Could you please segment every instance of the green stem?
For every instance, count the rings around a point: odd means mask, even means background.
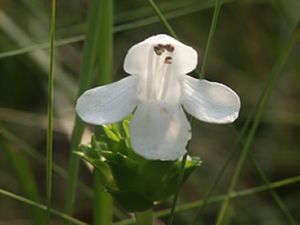
[[[75,123],[72,134],[71,143],[71,154],[69,166],[68,171],[68,180],[67,178],[68,184],[66,198],[65,212],[68,214],[72,214],[75,200],[75,194],[77,182],[77,178],[79,169],[79,165],[80,161],[78,157],[73,154],[73,150],[76,149],[80,142],[81,138],[84,128],[82,121],[77,117],[76,116]]]
[[[0,195],[6,196],[17,201],[21,202],[34,207],[36,208],[47,212],[48,210],[47,206],[36,202],[29,199],[8,191],[4,190],[0,188]],[[50,209],[50,213],[66,221],[70,222],[70,224],[79,225],[88,225],[88,224],[79,220],[54,209]]]
[[[166,28],[170,34],[171,35],[177,39],[178,39],[178,38],[175,32],[165,17],[157,6],[154,2],[153,0],[148,0],[151,6],[159,18],[160,20]]]
[[[293,177],[292,177],[273,182],[269,183],[269,187],[265,185],[258,186],[238,191],[234,191],[229,194],[230,199],[234,199],[251,195],[261,192],[266,191],[270,188],[274,189],[293,184],[298,183],[300,182],[300,176],[295,176]],[[183,204],[178,206],[175,211],[177,213],[186,211],[194,209],[203,205],[204,201],[202,200],[197,200],[199,201],[195,201],[188,203]],[[210,198],[207,200],[207,204],[211,204],[221,202],[228,196],[227,194],[223,195],[220,195],[214,196]],[[154,213],[154,217],[160,218],[163,217],[170,215],[170,211],[169,209],[165,209]],[[134,221],[131,219],[127,219],[118,222],[113,225],[125,225],[134,224]]]
[[[20,190],[24,195],[26,197],[35,201],[40,201],[40,198],[36,182],[34,178],[33,172],[28,161],[26,157],[9,144],[7,142],[3,137],[2,139],[0,134],[0,146],[1,152],[3,152],[5,157],[4,160],[7,161],[14,171],[14,174],[18,180],[19,185],[18,186]],[[39,210],[34,207],[31,207],[32,221],[32,225],[42,225],[46,224],[45,218],[45,214]]]
[[[96,64],[100,54],[102,54],[102,50],[99,45],[101,38],[101,26],[100,26],[102,14],[101,1],[97,0],[93,0],[90,2],[87,25],[88,25],[85,44],[84,49],[83,57],[83,61],[81,67],[79,82],[79,88],[78,97],[87,89],[91,86]],[[84,125],[82,121],[76,116],[75,123],[72,134],[70,154],[69,172],[67,194],[65,212],[72,215],[75,199],[75,195],[77,183],[79,168],[80,160],[78,156],[72,153],[80,143],[81,139],[84,129]]]
[[[216,0],[215,6],[214,9],[213,16],[211,24],[210,29],[206,46],[203,59],[202,65],[200,73],[199,78],[202,79],[204,78],[207,66],[209,52],[210,52],[212,42],[216,28],[217,23],[219,16],[222,3],[222,0]]]
[[[95,0],[98,4],[99,10],[98,14],[99,16],[98,22],[99,30],[101,30],[99,37],[100,39],[98,44],[98,48],[101,49],[101,52],[98,59],[96,64],[98,67],[96,71],[96,80],[97,85],[103,85],[108,83],[112,81],[113,47],[113,0]],[[94,176],[94,212],[93,219],[94,217],[93,225],[108,225],[112,224],[113,210],[113,206],[111,194],[104,192],[101,183],[101,179],[97,171],[95,169]],[[96,135],[103,132],[102,131],[99,127],[96,131]]]
[[[48,83],[48,113],[47,111],[48,118],[47,141],[47,154],[46,159],[47,157],[46,174],[46,184],[47,206],[47,216],[46,220],[47,224],[50,224],[50,211],[51,207],[52,189],[52,152],[53,148],[52,144],[53,140],[53,101],[54,79],[54,50],[55,32],[55,28],[56,6],[56,0],[52,0],[51,26],[50,31],[50,67]]]
[[[232,192],[230,194],[230,198],[233,199],[247,196],[261,192],[266,191],[270,188],[275,189],[300,182],[300,176],[295,176],[293,177],[287,178],[277,181],[269,183],[269,187],[265,185],[258,186],[238,191]],[[23,203],[37,208],[44,211],[47,211],[47,206],[44,205],[23,197],[14,193],[8,191],[0,188],[0,195],[2,195]],[[51,214],[52,214],[60,218],[70,222],[71,224],[84,225],[88,225],[88,224],[54,209],[51,209]],[[176,208],[175,212],[181,212],[193,209],[202,205],[204,200],[200,200],[181,205]],[[220,195],[212,197],[208,200],[208,204],[217,203],[223,201],[228,195]],[[170,213],[169,209],[165,209],[167,210],[162,210],[158,212],[154,213],[154,217],[161,217],[168,216]],[[126,219],[116,223],[113,225],[125,225],[134,224],[134,220],[130,219]]]
[[[141,212],[136,212],[135,215],[136,221],[135,225],[152,225],[153,223],[153,213],[152,209],[149,210]]]
[[[111,225],[112,223],[112,216],[113,212],[112,199],[111,195],[108,193],[103,191],[103,188],[99,174],[97,170],[95,170],[94,173],[94,201],[93,199],[94,204],[93,211],[94,209],[93,216],[93,224],[96,225]]]
[[[36,161],[42,164],[42,165],[46,165],[46,159],[44,155],[40,153],[37,149],[34,148],[23,140],[22,140],[18,137],[9,131],[5,128],[1,127],[0,137],[2,137],[8,141],[23,152]],[[60,178],[67,179],[68,177],[68,173],[66,169],[59,165],[54,162],[52,162],[52,168],[53,172],[57,174]],[[81,181],[80,182],[78,186],[81,191],[81,192],[90,197],[92,197],[92,192],[93,192],[91,188]]]
[[[165,14],[165,18],[172,19],[177,18],[193,13],[199,12],[210,8],[214,5],[214,1],[210,0],[210,1],[197,2],[196,4],[192,4],[185,8],[180,7],[176,7],[176,2],[172,3],[175,9],[168,10]],[[137,19],[137,21],[129,21],[123,22],[124,15],[120,15],[121,19],[118,20],[118,15],[116,20],[118,25],[115,25],[114,30],[116,33],[150,25],[158,22],[159,18],[145,15],[141,14]],[[0,52],[0,59],[11,57],[32,52],[49,48],[49,43],[44,41],[37,44],[33,44],[15,49],[6,51]],[[81,42],[85,40],[85,34],[79,34],[68,37],[62,38],[56,41],[55,47]],[[223,0],[223,4],[233,2],[238,0]],[[79,25],[75,25],[75,27],[84,27],[84,25],[80,24]],[[71,30],[70,33],[74,33],[75,32]],[[178,11],[177,8],[181,8]]]
[[[250,158],[251,163],[263,181],[268,188],[268,190],[273,198],[275,202],[285,217],[287,221],[290,225],[297,225],[297,223],[288,209],[277,193],[277,192],[273,190],[273,189],[270,185],[269,179],[267,177],[261,167],[257,162],[254,157],[250,154],[249,158]]]
[[[209,53],[211,49],[211,45],[214,35],[222,3],[222,0],[217,0],[215,4],[213,16],[209,34],[207,43],[204,56],[203,63],[200,74],[199,75],[199,79],[204,78],[204,74],[206,69],[208,58],[208,53]],[[168,225],[173,225],[174,215],[179,193],[183,178],[184,170],[187,154],[185,154],[182,161],[182,165],[179,178],[178,181],[178,188],[175,193],[171,209],[170,217],[168,221]],[[176,33],[168,22],[167,20],[153,0],[148,0],[150,4],[161,21],[172,36],[178,39],[178,37]],[[190,121],[193,129],[193,119],[191,116]],[[189,145],[188,144],[187,149],[189,149]]]
[[[224,201],[222,205],[217,218],[216,225],[221,225],[223,222],[229,205],[230,199],[229,195],[233,190],[236,184],[241,171],[242,167],[247,156],[254,137],[265,107],[268,101],[270,95],[278,79],[279,75],[285,64],[291,51],[293,45],[296,39],[298,33],[296,28],[295,28],[289,38],[286,45],[284,47],[277,62],[275,64],[270,75],[269,81],[264,89],[262,94],[263,98],[261,103],[258,108],[258,110],[254,118],[254,122],[251,127],[244,146],[239,160],[234,174],[232,178],[227,192],[227,196]]]
[[[213,192],[220,181],[232,158],[237,149],[237,148],[240,143],[244,144],[242,140],[245,134],[245,133],[254,117],[256,113],[264,98],[264,92],[263,92],[258,99],[246,120],[245,124],[244,124],[240,133],[236,134],[237,136],[233,145],[229,153],[229,154],[221,168],[216,178],[206,194],[203,200],[204,201],[200,208],[198,210],[192,224],[196,224],[198,220],[198,218],[201,213],[205,209],[207,201],[210,197]],[[272,79],[272,75],[269,75],[269,79],[268,80],[265,88],[268,86]],[[280,209],[283,210],[286,217],[290,217],[287,215],[286,210]],[[232,129],[236,132],[236,128],[232,125]],[[278,205],[281,209],[283,207],[279,205]],[[263,179],[262,175],[261,178]]]
[[[170,217],[167,224],[170,225],[174,224],[173,223],[175,211],[177,203],[180,190],[183,182],[184,174],[184,170],[188,154],[187,153],[183,156],[180,171],[180,173],[178,177],[178,180],[176,192],[175,192],[172,205],[170,212]],[[187,148],[188,150],[188,147]]]

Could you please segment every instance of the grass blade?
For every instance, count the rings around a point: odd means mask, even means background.
[[[103,85],[108,83],[112,81],[113,49],[113,1],[109,0],[95,0],[99,9],[99,17],[97,25],[101,31],[99,38],[99,42],[97,48],[102,50],[100,54],[99,52],[97,63],[98,67],[96,71],[96,76],[95,80],[97,85]],[[112,198],[109,193],[105,192],[101,184],[101,179],[99,175],[98,171],[94,170],[94,194],[93,203],[94,201],[93,224],[96,225],[111,225],[112,223],[113,206],[112,202]],[[97,133],[102,132],[98,128]]]
[[[21,190],[27,198],[29,198],[35,201],[40,201],[40,197],[39,195],[37,186],[31,169],[27,159],[22,155],[15,151],[10,145],[5,142],[4,142],[3,138],[0,138],[0,145],[1,149],[4,153],[7,159],[7,160],[13,169],[16,176],[19,182],[19,186]],[[39,210],[33,207],[31,207],[32,220],[32,224],[37,225],[44,225],[45,223],[45,214]]]
[[[266,187],[268,187],[268,191],[269,191],[271,195],[278,207],[281,211],[285,217],[287,221],[290,225],[297,225],[297,223],[288,209],[277,193],[277,192],[273,190],[273,189],[270,185],[270,183],[267,177],[261,167],[252,155],[251,154],[247,157],[249,158],[251,163],[261,178],[264,183],[265,183]]]
[[[203,65],[200,73],[198,78],[203,79],[207,64],[208,58],[208,53],[209,53],[212,41],[215,31],[222,3],[222,0],[217,0],[215,4],[213,16],[207,43],[206,45],[204,57],[203,61]],[[168,225],[172,225],[174,217],[174,214],[176,206],[179,193],[179,190],[182,184],[183,172],[184,167],[185,165],[187,154],[185,154],[182,161],[182,167],[181,176],[179,176],[178,186],[178,190],[176,192],[174,196],[174,199],[171,208],[170,217],[168,223]],[[152,1],[154,0],[149,0],[150,4],[162,23],[172,36],[173,36],[178,39],[178,37],[173,29],[165,17],[154,2]],[[193,120],[191,116],[190,121],[193,127]],[[187,146],[187,149],[189,149],[189,146]]]
[[[220,11],[222,4],[222,0],[216,0],[211,24],[210,29],[206,46],[205,50],[202,64],[200,73],[199,78],[202,79],[204,78],[207,66],[209,52],[210,52],[212,42],[216,28],[217,22],[219,17]]]
[[[233,190],[236,184],[241,171],[243,165],[253,140],[262,115],[264,109],[268,101],[270,95],[283,68],[287,60],[292,48],[297,36],[299,32],[299,28],[295,28],[290,35],[282,51],[278,60],[275,64],[270,75],[269,81],[263,91],[262,95],[262,101],[258,108],[258,110],[255,115],[253,124],[252,124],[243,149],[239,160],[234,174],[232,178],[228,189],[227,196],[224,201],[220,210],[216,221],[216,225],[220,225],[223,223],[229,204],[230,199],[229,195]]]
[[[160,21],[157,16],[142,16],[132,21],[128,21],[124,22],[123,18],[127,18],[129,14],[130,15],[136,15],[136,9],[135,12],[130,11],[126,13],[116,16],[116,22],[114,28],[114,32],[116,33],[149,25],[156,23]],[[186,7],[177,7],[176,4],[171,6],[173,6],[171,10],[166,10],[163,16],[167,19],[171,19],[176,18],[197,12],[210,8],[214,6],[214,0],[208,0],[199,2],[197,1],[191,1],[195,3],[190,4]],[[42,43],[30,45],[16,49],[0,52],[0,59],[15,56],[49,48],[49,42],[42,42]],[[86,37],[85,34],[80,34],[60,39],[56,41],[55,46],[57,47],[84,41]],[[223,0],[223,4],[233,2],[237,0]]]
[[[3,11],[2,11],[0,7],[0,29],[13,40],[13,41],[21,46],[23,41],[29,42],[31,40],[31,36],[27,34],[24,28],[19,25]],[[56,73],[61,75],[55,77],[55,81],[57,84],[57,89],[58,89],[67,95],[70,99],[74,98],[77,89],[73,79],[72,78],[69,73],[65,72],[62,67],[58,64],[56,64]],[[48,52],[36,51],[28,56],[33,62],[41,68],[43,72],[42,75],[49,75],[49,60],[50,56]],[[49,50],[50,47],[50,42],[51,41],[47,40],[45,44]]]
[[[148,0],[148,1],[153,9],[155,13],[156,13],[159,18],[161,22],[166,28],[170,34],[172,36],[176,38],[177,40],[178,38],[175,32],[165,17],[157,6],[154,2],[153,0]]]
[[[95,72],[96,60],[98,60],[101,53],[102,55],[102,49],[100,48],[101,36],[101,31],[102,27],[100,26],[102,17],[101,13],[101,1],[95,0],[90,2],[88,17],[88,25],[85,45],[84,49],[83,58],[80,74],[79,83],[79,91],[78,96],[91,86],[94,72]],[[77,117],[76,117],[72,135],[71,144],[70,154],[69,173],[67,197],[66,201],[65,212],[69,214],[72,214],[74,206],[76,186],[77,186],[77,179],[79,168],[79,157],[73,153],[79,144],[84,130],[84,125],[82,121]]]
[[[5,190],[0,188],[0,195],[6,196],[15,200],[37,208],[41,210],[46,211],[47,207],[44,205],[23,197],[14,193]],[[268,190],[268,187],[265,185],[255,187],[233,192],[230,193],[230,199],[234,199],[247,196]],[[300,175],[292,177],[273,182],[269,183],[269,187],[274,189],[294,184],[300,182]],[[54,209],[51,209],[51,214],[52,214],[60,218],[70,222],[71,224],[78,225],[88,225],[88,224],[79,220]],[[193,209],[202,205],[204,200],[195,201],[178,206],[175,211],[179,213],[185,211]],[[209,204],[217,203],[223,201],[228,195],[220,195],[209,198],[208,203]],[[126,219],[113,224],[116,225],[125,225],[134,224],[135,221],[132,219]],[[155,217],[161,217],[168,216],[170,212],[168,208],[167,210],[162,210],[155,213]]]
[[[7,130],[3,128],[1,128],[0,133],[0,137],[2,137],[9,141],[12,144],[18,148],[29,156],[36,161],[44,165],[46,165],[46,161],[45,156],[40,153],[37,149],[35,149],[31,146],[22,140],[17,136]],[[62,167],[54,162],[52,164],[53,173],[54,172],[59,176],[64,179],[68,179],[68,172]],[[94,196],[93,195],[93,192],[91,188],[82,182],[81,181],[78,185],[80,190],[85,194],[90,197]]]
[[[46,212],[48,210],[47,206],[23,197],[14,193],[8,191],[0,188],[0,194],[4,196],[6,196],[15,200],[26,204],[30,206],[32,206],[36,208]],[[50,213],[66,221],[70,222],[70,224],[77,225],[88,225],[88,224],[70,216],[63,213],[54,209],[50,209]]]
[[[241,197],[245,197],[251,195],[266,191],[269,189],[266,185],[260,185],[262,186],[258,186],[238,191],[234,191],[230,193],[229,198],[232,199],[236,199]],[[292,177],[269,183],[269,187],[274,188],[272,189],[283,187],[289,185],[295,184],[300,182],[300,176],[296,176]],[[197,200],[199,201],[195,201],[188,203],[187,203],[177,206],[175,212],[178,213],[194,209],[201,206],[204,202],[203,200]],[[222,202],[229,195],[225,194],[223,195],[219,195],[212,197],[208,199],[207,204],[210,204]],[[170,210],[169,209],[165,209],[154,213],[154,216],[157,218],[168,216],[170,214]],[[117,222],[113,225],[125,225],[134,224],[134,220],[132,219],[128,219]]]
[[[52,157],[53,145],[52,147],[53,141],[53,102],[54,92],[53,94],[54,88],[54,50],[55,32],[55,28],[56,6],[56,0],[52,0],[51,15],[50,39],[50,67],[48,83],[48,113],[47,111],[48,118],[47,141],[47,153],[46,157],[47,161],[46,168],[46,182],[47,208],[47,212],[46,223],[50,225],[50,214],[52,194]]]

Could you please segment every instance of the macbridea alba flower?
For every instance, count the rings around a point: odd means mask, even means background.
[[[238,117],[240,106],[239,96],[232,90],[223,84],[193,78],[185,74],[195,70],[197,63],[197,52],[192,48],[165,34],[160,34],[151,37],[133,46],[127,53],[124,64],[124,70],[131,75],[113,83],[88,90],[81,95],[77,101],[76,110],[81,119],[88,123],[99,125],[108,124],[120,121],[133,112],[134,114],[130,127],[131,144],[134,151],[145,158],[153,160],[176,160],[185,154],[187,143],[191,137],[191,127],[183,110],[200,120],[212,123],[231,123]]]

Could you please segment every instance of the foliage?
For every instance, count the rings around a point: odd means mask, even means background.
[[[134,153],[130,145],[129,126],[130,119],[127,119],[122,122],[116,124],[103,126],[104,134],[92,136],[90,145],[81,145],[75,153],[79,155],[94,166],[99,172],[103,186],[127,211],[143,211],[153,207],[155,203],[165,200],[173,194],[176,190],[178,181],[178,177],[181,166],[181,160],[170,161],[147,160]],[[198,157],[192,157],[186,163],[184,171],[184,181],[202,163]]]

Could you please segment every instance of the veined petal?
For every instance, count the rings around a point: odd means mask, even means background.
[[[135,112],[134,117],[130,125],[131,137],[131,143],[134,151],[145,158],[152,160],[175,160],[181,157],[186,151],[185,147],[188,141],[191,137],[191,128],[189,122],[188,122],[181,106],[179,105],[171,105],[153,101],[142,101]]]
[[[222,84],[216,82],[212,82],[205,80],[199,80],[186,75],[184,78],[182,103],[185,110],[192,115],[198,119],[204,121],[212,123],[229,123],[234,121],[238,116],[240,108],[240,100],[237,94],[232,90],[228,87]]]
[[[190,72],[196,68],[197,62],[197,52],[192,48],[165,34],[159,34],[146,39],[130,48],[125,58],[124,65],[124,69],[127,73],[132,74],[146,74],[148,66],[149,58],[151,54],[149,54],[150,50],[154,54],[153,50],[154,46],[159,44],[166,45],[171,45],[174,47],[174,51],[172,53],[172,64],[173,70],[180,74],[185,74]]]
[[[136,106],[137,102],[135,91],[136,79],[133,75],[122,79],[119,81],[106,85],[94,88],[87,91],[82,94],[77,101],[76,110],[81,119],[88,123],[100,125],[103,124],[108,124],[120,121],[132,112]]]

